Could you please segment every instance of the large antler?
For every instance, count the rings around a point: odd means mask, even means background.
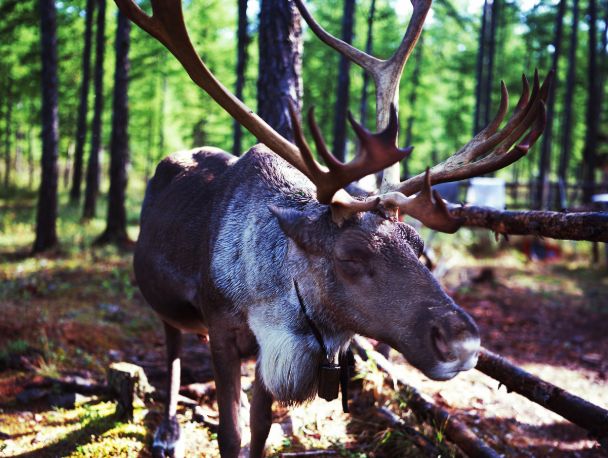
[[[431,184],[459,180],[484,174],[498,170],[514,162],[525,155],[543,132],[545,124],[545,105],[553,75],[551,71],[540,88],[538,73],[535,71],[533,88],[531,96],[526,76],[522,76],[523,90],[519,101],[511,117],[502,129],[498,131],[508,109],[508,93],[505,84],[501,82],[501,100],[497,115],[492,122],[456,153],[445,161],[428,170],[424,173],[400,183],[396,188],[396,192],[390,192],[380,196],[381,205],[387,209],[407,213],[423,222],[427,227],[444,232],[453,233],[462,225],[463,220],[452,216],[438,192],[431,190]],[[419,191],[417,197],[406,197]]]
[[[329,170],[325,171],[319,169],[318,164],[314,159],[313,154],[306,140],[294,105],[289,104],[290,112],[296,145],[297,145],[309,167],[317,169],[317,174],[323,178],[317,185],[317,193],[319,201],[328,203],[337,191],[352,182],[375,171],[381,170],[399,161],[409,155],[414,148],[399,149],[396,145],[398,130],[398,124],[396,108],[391,104],[389,121],[385,129],[378,133],[371,133],[353,119],[352,114],[348,112],[348,118],[360,142],[360,147],[354,159],[346,164],[341,162],[328,150],[320,130],[314,118],[314,112],[312,108],[308,111],[308,121],[317,151],[323,159]],[[348,199],[358,211],[363,211],[360,202],[353,199]],[[342,204],[347,203],[343,199]]]
[[[527,79],[523,76],[523,92],[512,116],[503,128],[498,131],[508,109],[508,94],[506,86],[502,82],[500,107],[494,120],[453,156],[423,173],[399,184],[398,167],[384,174],[379,198],[370,198],[366,201],[370,207],[376,202],[389,211],[407,213],[422,221],[427,227],[446,232],[455,232],[463,221],[452,217],[438,193],[432,191],[431,184],[462,179],[493,172],[514,162],[526,154],[529,149],[543,132],[545,123],[545,104],[552,77],[551,72],[541,87],[536,71],[531,95]],[[387,117],[387,107],[395,101],[402,70],[418,39],[432,0],[412,0],[413,10],[411,19],[399,48],[388,60],[382,60],[372,56],[331,35],[314,19],[301,0],[294,0],[302,15],[314,33],[324,42],[371,74],[376,85],[377,107],[377,128],[387,126],[392,112]],[[363,204],[343,202],[341,206],[341,218],[347,218],[352,212],[359,211]],[[415,198],[406,197],[419,191]]]
[[[523,157],[540,136],[544,129],[546,119],[545,112],[545,106],[553,76],[552,71],[539,88],[538,72],[535,72],[533,87],[530,95],[528,79],[522,74],[523,91],[518,103],[511,117],[502,129],[498,131],[508,109],[508,93],[505,84],[501,82],[501,100],[497,115],[492,122],[457,152],[444,161],[430,168],[430,179],[432,184],[460,180],[485,174],[501,169]],[[399,184],[395,189],[406,195],[410,195],[422,189],[425,174],[420,174]]]
[[[325,43],[365,70],[372,76],[376,89],[376,129],[382,129],[388,124],[390,117],[390,108],[391,104],[397,105],[398,89],[403,69],[420,36],[426,17],[431,6],[432,0],[411,0],[413,7],[413,12],[409,23],[400,45],[391,57],[385,60],[379,59],[366,53],[339,39],[330,34],[315,20],[301,0],[294,0],[303,17],[313,32]],[[381,189],[384,192],[393,188],[395,184],[399,182],[399,167],[395,166],[384,171]]]
[[[462,225],[463,219],[453,217],[438,192],[431,190],[431,184],[459,180],[484,174],[498,170],[514,162],[525,155],[542,133],[545,125],[545,105],[553,75],[549,73],[541,88],[536,71],[531,96],[527,79],[523,76],[523,90],[519,101],[511,117],[502,129],[498,131],[508,109],[508,93],[505,84],[501,84],[502,94],[498,113],[492,122],[456,153],[445,161],[428,170],[424,173],[400,183],[394,190],[366,200],[368,209],[379,207],[394,214],[401,212],[414,217],[430,228],[444,232],[453,233]],[[363,204],[350,205],[345,202],[341,203],[340,220],[348,218],[353,213],[361,210]],[[407,197],[417,192],[416,197]]]
[[[398,127],[395,110],[393,109],[390,126],[378,134],[371,134],[351,119],[352,124],[364,147],[354,160],[347,164],[340,163],[326,149],[319,146],[322,142],[319,130],[313,120],[311,127],[320,153],[327,162],[328,170],[316,162],[305,141],[292,106],[292,117],[298,140],[297,147],[284,138],[237,98],[220,83],[202,61],[191,43],[183,17],[181,0],[152,0],[152,16],[147,15],[133,0],[115,0],[121,11],[135,23],[165,45],[184,67],[193,81],[204,90],[233,117],[261,141],[307,176],[316,185],[318,200],[322,203],[331,203],[336,192],[347,184],[369,174],[377,172],[399,161],[412,150],[410,149],[401,150],[395,147]],[[342,196],[336,200],[344,204],[346,198]]]

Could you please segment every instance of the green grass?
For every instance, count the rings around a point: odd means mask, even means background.
[[[30,250],[35,238],[35,225],[37,196],[36,192],[25,189],[11,189],[8,194],[0,195],[0,256],[15,252],[24,253]],[[98,196],[95,218],[86,221],[82,219],[82,198],[80,206],[70,204],[68,190],[62,189],[58,197],[58,207],[57,232],[62,253],[78,253],[88,249],[92,243],[105,229],[105,218],[107,210],[107,197],[104,192]],[[126,201],[128,232],[132,239],[137,239],[139,214],[144,194],[144,182],[139,178],[129,181]]]

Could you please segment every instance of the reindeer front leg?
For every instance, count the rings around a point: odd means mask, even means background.
[[[272,405],[273,399],[266,389],[264,385],[259,372],[256,367],[256,376],[253,387],[253,396],[250,411],[250,423],[251,435],[250,458],[260,458],[264,456],[265,445],[272,423]]]
[[[216,388],[216,395],[219,411],[219,422],[218,439],[220,451],[222,458],[235,458],[239,456],[241,441],[241,433],[239,423],[239,412],[241,387],[240,358],[235,333],[218,323],[217,327],[210,325],[210,344]]]
[[[183,448],[180,438],[180,428],[176,417],[177,403],[180,385],[181,367],[180,361],[181,339],[181,331],[164,322],[165,335],[166,337],[167,365],[169,376],[164,417],[155,434],[152,449],[153,458],[163,458],[167,457],[178,458],[183,457]]]

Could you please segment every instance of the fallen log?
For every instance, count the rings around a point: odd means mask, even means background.
[[[396,414],[387,408],[385,407],[378,407],[377,410],[378,414],[386,420],[394,429],[398,429],[408,437],[410,441],[422,450],[428,457],[437,457],[441,455],[440,450],[435,446],[431,440],[413,428],[408,425]]]
[[[603,443],[608,442],[608,410],[602,408],[564,390],[531,374],[509,362],[505,358],[486,349],[481,350],[476,369],[496,380],[506,387],[509,392],[513,391],[522,395],[534,402],[556,413],[575,424],[587,430]]]
[[[452,216],[463,219],[463,225],[467,227],[475,227],[489,229],[498,234],[517,235],[533,235],[557,239],[572,240],[582,240],[600,242],[608,242],[608,212],[564,212],[542,211],[503,211],[487,207],[451,205],[449,211]]]
[[[309,450],[311,451],[291,452],[285,452],[280,454],[280,458],[321,458],[327,456],[336,456],[339,454],[333,450]]]
[[[407,404],[419,418],[436,427],[442,426],[447,438],[456,445],[468,456],[474,458],[497,458],[501,456],[468,428],[466,424],[462,423],[440,407],[428,401],[414,388],[409,385],[405,379],[398,375],[392,364],[382,355],[374,350],[371,344],[361,336],[355,336],[354,340],[355,344],[354,349],[358,351],[362,351],[376,363],[377,367],[387,373],[400,385],[406,389]]]
[[[93,380],[70,376],[64,376],[59,378],[51,377],[46,377],[26,384],[26,388],[51,388],[54,390],[59,390],[60,392],[77,393],[88,395],[107,396],[111,394],[111,390],[107,384],[98,383]]]

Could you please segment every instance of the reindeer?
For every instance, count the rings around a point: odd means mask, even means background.
[[[179,0],[152,0],[153,16],[146,15],[132,0],[115,0],[124,14],[160,41],[179,59],[193,80],[261,141],[239,159],[216,148],[206,147],[176,153],[161,161],[148,185],[141,215],[141,230],[134,257],[135,275],[143,295],[165,324],[169,376],[166,412],[153,440],[154,456],[178,456],[180,440],[176,412],[180,375],[180,337],[185,332],[208,335],[213,364],[220,418],[218,438],[222,457],[237,457],[241,446],[239,419],[241,357],[258,355],[250,414],[250,456],[261,457],[271,424],[271,407],[274,400],[288,404],[302,403],[316,396],[323,372],[346,348],[355,333],[388,343],[428,377],[445,381],[475,366],[480,344],[478,329],[472,318],[449,298],[419,259],[424,244],[415,229],[399,220],[399,214],[409,214],[431,228],[452,233],[462,224],[450,215],[448,206],[431,187],[432,183],[462,179],[502,168],[525,154],[543,131],[547,82],[541,87],[536,73],[532,93],[524,76],[522,96],[510,120],[499,130],[509,104],[505,84],[496,118],[454,156],[420,175],[399,183],[383,182],[384,191],[365,198],[354,198],[343,189],[349,183],[398,163],[413,150],[396,148],[398,123],[394,100],[402,69],[422,29],[431,0],[414,0],[414,14],[399,49],[391,59],[382,62],[330,36],[314,21],[300,0],[296,2],[303,16],[321,39],[371,72],[377,84],[379,131],[373,134],[349,118],[361,146],[354,160],[343,165],[328,151],[311,110],[308,121],[317,150],[327,167],[318,164],[305,138],[295,105],[290,110],[296,145],[283,138],[218,82],[198,56],[188,37]]]

